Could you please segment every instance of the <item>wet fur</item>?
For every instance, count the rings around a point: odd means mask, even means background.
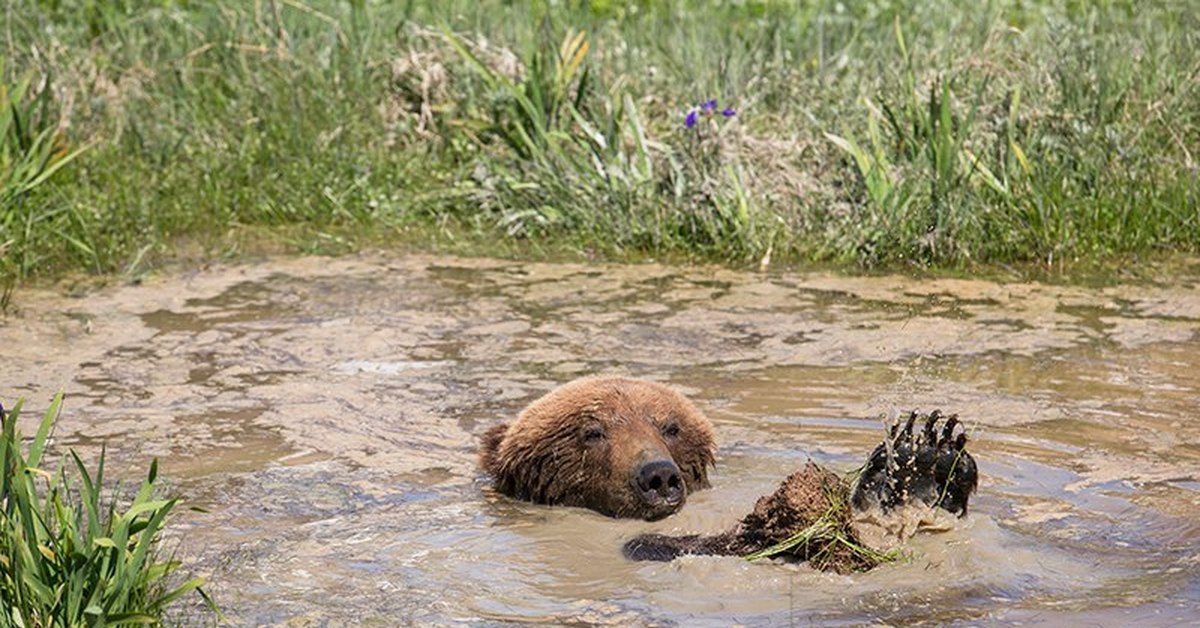
[[[627,558],[642,561],[669,561],[682,555],[747,556],[783,542],[819,520],[826,520],[844,538],[861,545],[853,526],[850,509],[845,507],[836,508],[830,500],[831,495],[846,495],[849,491],[849,484],[836,474],[810,462],[799,471],[788,477],[773,494],[759,498],[752,512],[743,517],[733,529],[714,535],[692,535],[677,537],[654,534],[641,535],[628,542],[623,549]],[[808,561],[814,568],[845,573],[868,570],[878,564],[876,560],[840,543],[818,539],[789,549],[784,556],[797,561]]]
[[[624,553],[629,559],[647,561],[669,561],[682,555],[725,555],[746,556],[770,547],[800,532],[834,508],[836,522],[844,537],[856,539],[857,535],[851,524],[851,512],[879,508],[884,512],[917,500],[932,508],[937,507],[962,517],[966,515],[970,496],[977,487],[978,473],[975,461],[965,449],[967,439],[965,433],[955,431],[959,424],[956,414],[947,417],[935,411],[928,415],[911,414],[902,426],[894,425],[883,443],[873,451],[853,488],[834,474],[810,463],[787,479],[774,494],[759,499],[754,510],[730,530],[714,535],[669,536],[654,534],[640,535],[625,544]],[[868,558],[822,542],[801,546],[784,556],[796,560],[817,560],[813,567],[841,572],[866,570],[877,564]],[[924,422],[922,430],[914,435],[914,426],[919,420]],[[840,499],[829,501],[832,494],[841,495]],[[938,422],[946,419],[939,430]]]
[[[586,507],[614,517],[659,518],[663,513],[647,513],[632,492],[629,479],[640,452],[648,450],[668,455],[680,469],[688,494],[709,486],[707,470],[715,461],[715,445],[710,423],[688,400],[671,388],[654,382],[617,377],[600,377],[575,380],[558,388],[527,406],[512,425],[495,427],[485,432],[479,458],[481,467],[492,476],[497,492],[536,503]],[[601,443],[588,445],[581,434],[592,428],[603,430],[605,437]],[[672,424],[680,428],[674,437],[666,434]]]

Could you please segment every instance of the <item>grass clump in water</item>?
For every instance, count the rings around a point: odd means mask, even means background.
[[[827,481],[819,486],[825,505],[825,510],[808,524],[784,540],[743,557],[749,561],[778,557],[795,557],[807,561],[815,568],[823,570],[831,569],[837,571],[866,571],[880,565],[900,559],[904,554],[899,548],[883,551],[870,547],[859,539],[851,523],[848,480],[831,483]],[[787,484],[797,482],[811,482],[813,477],[820,477],[806,469],[804,474],[798,474],[800,479],[788,478],[780,492],[787,491]],[[812,508],[804,508],[805,513],[810,512]]]
[[[0,626],[46,627],[53,626],[92,626],[158,623],[169,605],[194,590],[213,608],[196,578],[172,586],[167,583],[180,564],[156,557],[159,534],[177,500],[156,500],[157,461],[153,465],[133,500],[120,512],[115,495],[103,496],[104,456],[102,452],[94,476],[73,451],[70,455],[74,473],[64,463],[54,474],[42,469],[47,441],[63,397],[59,393],[44,416],[26,450],[15,427],[22,407],[20,401],[8,415],[0,408],[3,429],[0,438],[0,600]]]

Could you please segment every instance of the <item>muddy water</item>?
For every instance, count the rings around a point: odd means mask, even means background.
[[[513,623],[648,625],[862,624],[876,622],[1173,625],[1200,617],[1200,269],[1156,283],[1100,288],[812,274],[759,275],[715,269],[534,264],[445,258],[291,259],[169,277],[74,298],[26,291],[19,312],[0,324],[2,401],[27,396],[34,411],[61,387],[69,396],[55,441],[93,456],[107,442],[113,466],[135,467],[157,455],[176,492],[208,513],[181,512],[173,541],[177,554],[211,579],[211,589],[234,622],[250,625]],[[969,422],[983,478],[972,516],[951,532],[914,539],[907,559],[867,574],[839,576],[786,565],[694,556],[666,564],[633,564],[620,557],[620,543],[638,532],[716,532],[735,521],[786,475],[810,459],[847,471],[858,464],[880,436],[880,419],[914,407],[958,412]],[[714,421],[722,449],[711,490],[694,495],[683,513],[655,524],[610,520],[585,511],[518,504],[491,493],[473,464],[478,435],[557,383],[600,371],[666,380],[692,395]]]

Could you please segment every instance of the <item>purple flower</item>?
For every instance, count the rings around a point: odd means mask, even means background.
[[[698,122],[701,114],[708,116],[712,116],[719,112],[723,117],[728,118],[736,116],[737,112],[734,108],[730,107],[719,109],[718,99],[711,99],[703,102],[689,110],[685,118],[685,127],[689,129],[694,128]]]

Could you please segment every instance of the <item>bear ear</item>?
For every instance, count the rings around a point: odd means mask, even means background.
[[[489,429],[484,435],[482,444],[479,455],[480,466],[488,473],[494,477],[498,476],[497,463],[496,455],[505,436],[508,427],[505,423]]]

